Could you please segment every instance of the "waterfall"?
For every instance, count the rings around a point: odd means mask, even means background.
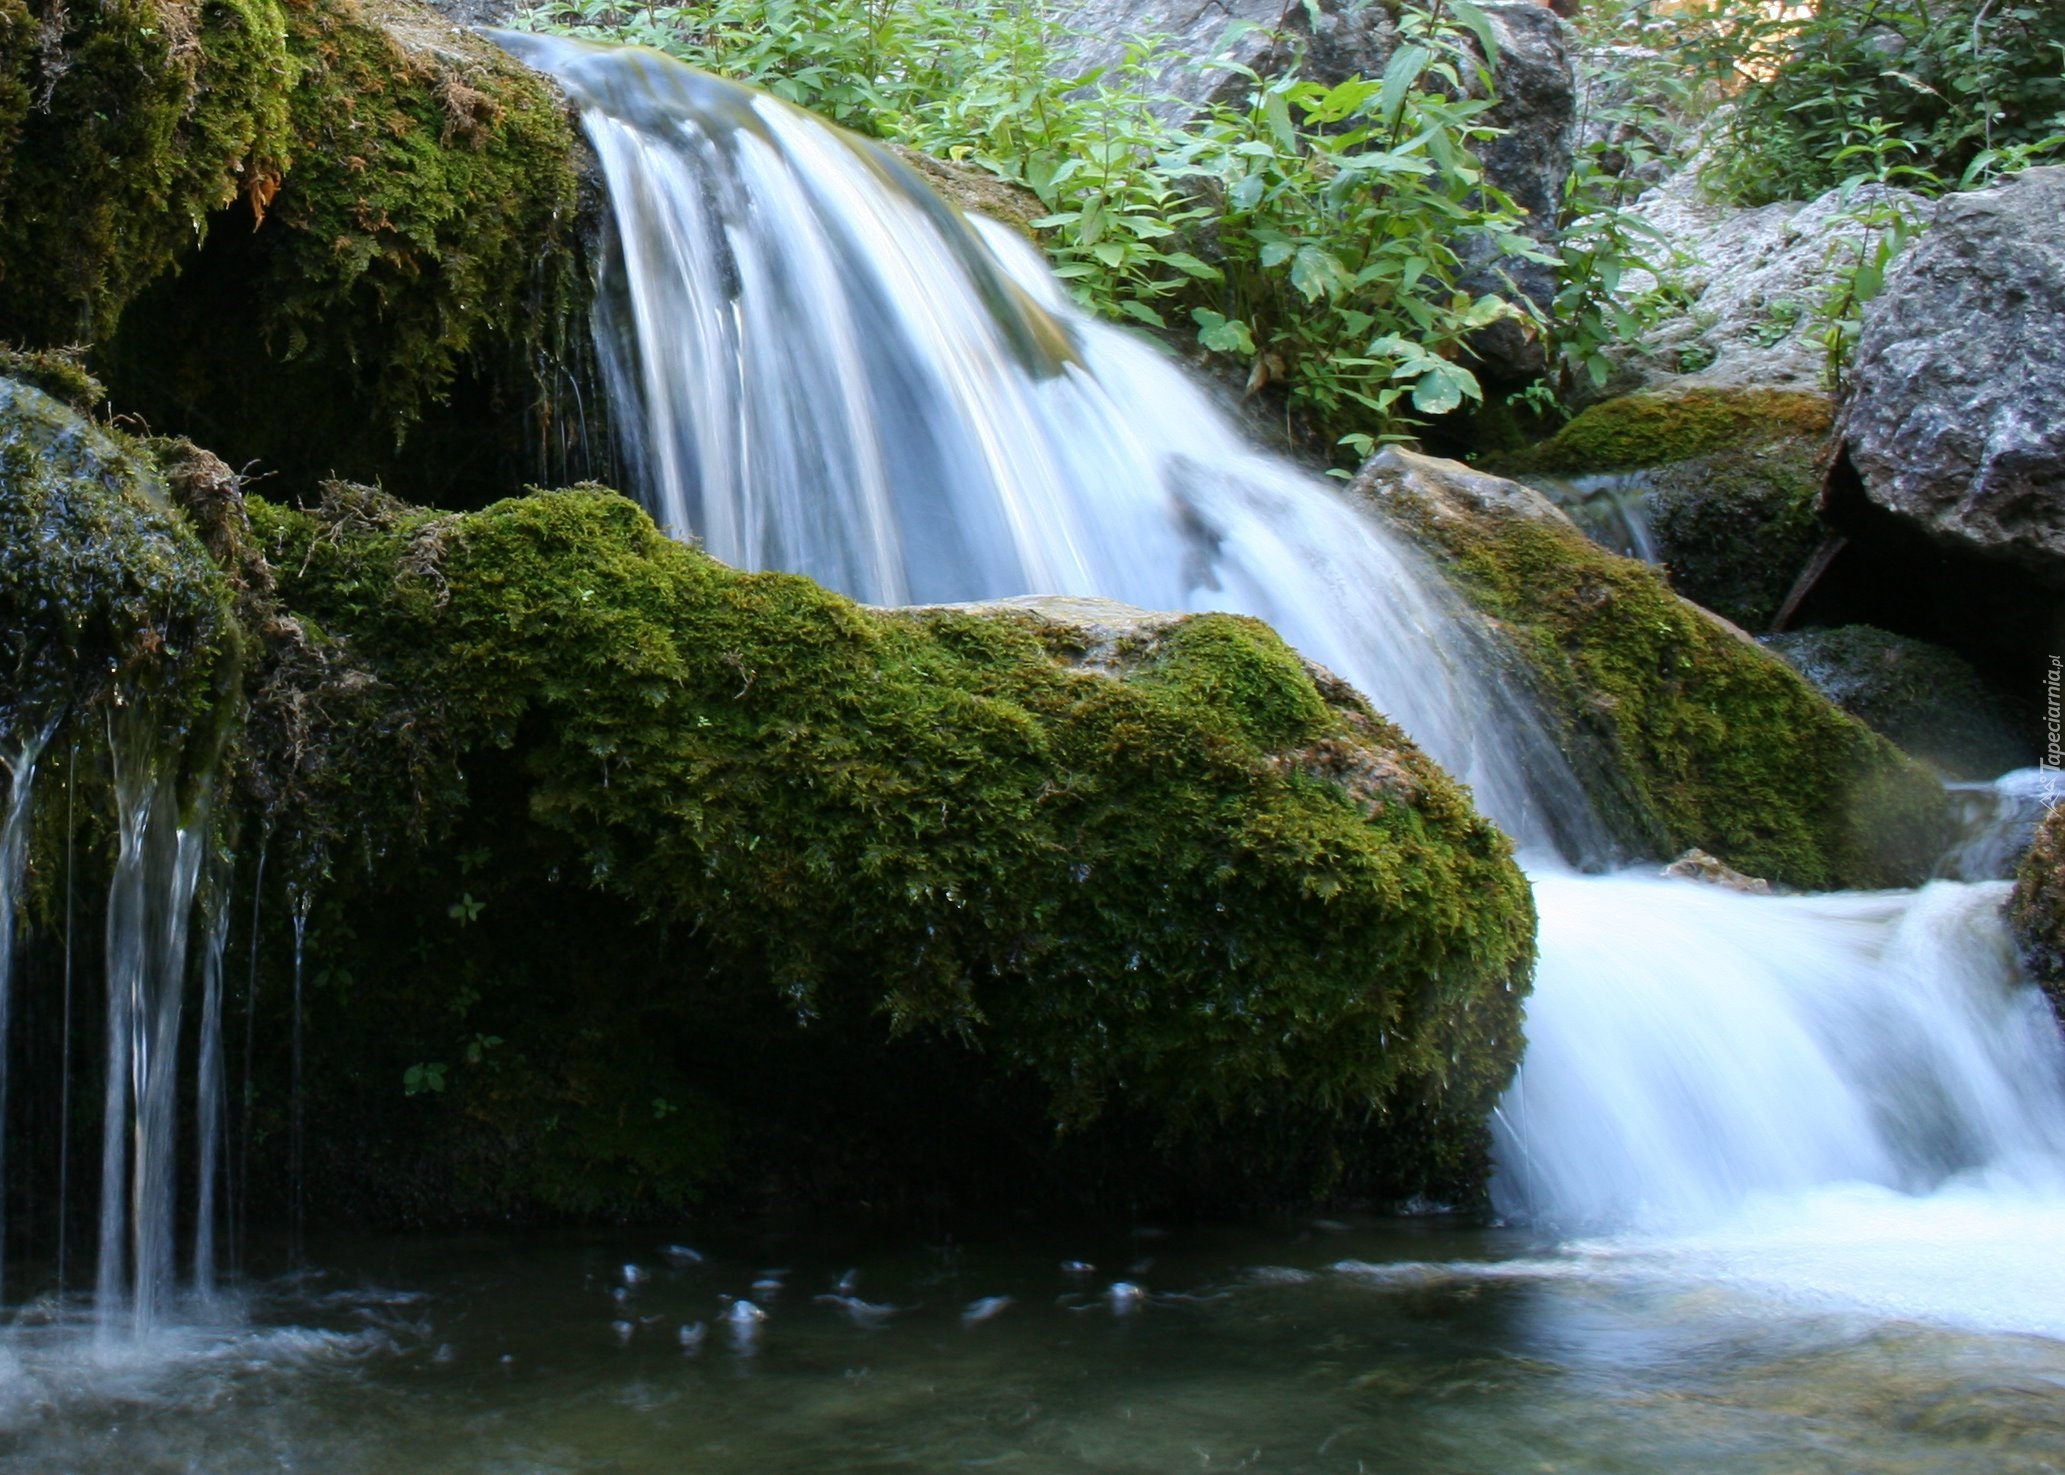
[[[867,603],[956,602],[1036,593],[1102,595],[1153,609],[1220,609],[1264,618],[1305,654],[1352,680],[1477,794],[1479,805],[1528,846],[1602,857],[1611,848],[1567,762],[1536,724],[1516,723],[1491,741],[1481,714],[1509,704],[1443,580],[1407,542],[1361,514],[1324,482],[1249,445],[1211,398],[1148,342],[1076,311],[1035,247],[1006,228],[954,212],[895,155],[772,97],[646,53],[520,33],[497,33],[504,46],[556,76],[578,102],[610,187],[616,231],[598,295],[597,341],[640,494],[658,522],[735,566],[799,571]]]
[[[1918,1196],[1979,1173],[2049,1184],[2065,1162],[2065,1051],[2039,997],[2016,977],[1999,922],[2001,887],[1943,882],[1912,894],[1761,897],[1646,876],[1575,877],[1566,860],[1598,854],[1597,831],[1576,780],[1494,672],[1441,579],[1404,541],[1318,479],[1254,450],[1174,363],[1136,335],[1076,312],[1031,245],[995,223],[962,220],[890,154],[767,95],[694,72],[652,53],[504,33],[503,45],[558,78],[580,107],[611,192],[615,239],[599,283],[596,334],[641,495],[659,522],[735,565],[796,570],[871,602],[972,600],[1032,593],[1095,594],[1160,609],[1225,609],[1265,618],[1307,655],[1348,677],[1459,778],[1529,857],[1542,922],[1526,1064],[1498,1111],[1498,1204],[1549,1226],[1622,1228],[1708,1223],[1755,1197],[1841,1183]]]

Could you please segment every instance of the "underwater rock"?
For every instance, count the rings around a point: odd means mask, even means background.
[[[2061,1017],[2065,1019],[2065,775],[2052,771],[2051,807],[2017,873],[2016,886],[2009,905],[2009,915],[2025,967],[2044,988]]]
[[[1795,580],[1826,534],[1816,513],[1833,402],[1818,392],[1678,388],[1671,391],[1629,395],[1593,406],[1540,446],[1500,463],[1516,475],[1638,472],[1644,524],[1655,555],[1677,592],[1749,629],[1765,630],[1779,613]]]
[[[1765,642],[1835,704],[1952,779],[1992,779],[2032,760],[2036,754],[2003,699],[1959,656],[1938,646],[1862,625],[1794,631],[1765,637]]]
[[[1695,848],[1687,851],[1662,870],[1661,874],[1671,878],[1692,880],[1745,894],[1768,895],[1774,890],[1767,880],[1746,875],[1705,852]]]
[[[1914,884],[1926,876],[1945,839],[1946,803],[1940,784],[1920,765],[1829,702],[1734,625],[1672,593],[1654,567],[1600,549],[1561,518],[1526,512],[1530,496],[1489,493],[1483,473],[1388,447],[1366,463],[1350,489],[1414,535],[1442,563],[1461,592],[1489,617],[1517,665],[1512,678],[1535,690],[1559,727],[1555,737],[1587,782],[1606,820],[1636,854],[1675,855],[1696,847],[1749,874],[1801,889]]]
[[[345,722],[358,736],[282,796],[279,832],[322,836],[325,882],[309,945],[358,981],[311,1026],[319,1074],[394,1084],[311,1103],[312,1140],[337,1144],[340,1211],[358,1213],[632,1212],[682,1204],[718,1185],[783,1197],[853,1192],[877,1202],[920,1162],[965,1194],[1044,1137],[1034,1169],[1073,1194],[1305,1197],[1342,1183],[1469,1191],[1483,1170],[1481,1119],[1517,1061],[1533,924],[1530,896],[1504,839],[1397,729],[1251,619],[1143,614],[1112,606],[866,610],[798,576],[741,573],[662,535],[632,502],[597,488],[538,495],[443,516],[338,487],[315,513],[250,503],[283,612],[365,674]],[[412,1063],[461,1059],[412,1099],[399,1085]],[[424,1168],[394,1168],[399,1142]]]
[[[1865,307],[1842,430],[1847,452],[1868,500],[1942,544],[2024,570],[2053,590],[2065,589],[2065,303],[2065,249],[2055,227],[2065,212],[2065,165],[2029,170],[1993,188],[1945,196],[1929,229],[1890,269],[1883,292]]]

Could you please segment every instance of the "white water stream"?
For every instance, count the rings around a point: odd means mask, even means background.
[[[1571,773],[1454,618],[1450,593],[1414,551],[1323,482],[1248,446],[1206,394],[1147,342],[1075,312],[1031,245],[994,223],[961,220],[891,155],[772,98],[644,54],[512,33],[503,44],[558,78],[580,105],[614,202],[615,248],[602,284],[597,333],[641,491],[658,520],[735,565],[802,571],[868,602],[953,601],[1035,593],[1098,594],[1153,608],[1236,610],[1266,618],[1303,651],[1352,680],[1460,778],[1529,855],[1543,924],[1527,1061],[1500,1114],[1497,1200],[1508,1213],[1594,1238],[1586,1253],[1767,1282],[1775,1291],[2065,1335],[2065,1311],[2041,1311],[2001,1286],[2057,1287],[2052,1242],[2065,1223],[2065,1052],[2042,1001],[2016,977],[1998,914],[2002,888],[1938,883],[1917,893],[1766,898],[1639,876],[1576,877],[1560,856],[1596,854],[1596,828]]]

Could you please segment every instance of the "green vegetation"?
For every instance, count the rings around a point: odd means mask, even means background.
[[[1691,72],[1724,87],[1730,102],[1703,177],[1721,195],[1746,204],[1814,197],[1859,175],[1859,159],[1895,158],[1899,183],[1930,192],[1966,187],[2065,153],[2065,10],[2035,0],[1815,0],[1802,16],[1733,0],[1690,0],[1676,8],[1677,52]]]
[[[1358,484],[1415,530],[1514,647],[1562,725],[1559,739],[1582,773],[1595,775],[1594,796],[1609,822],[1639,852],[1671,855],[1696,846],[1751,875],[1802,888],[1909,885],[1925,878],[1944,837],[1945,803],[1940,785],[1925,769],[1819,695],[1783,662],[1674,595],[1654,568],[1600,549],[1558,517],[1531,517],[1438,494],[1403,462],[1379,460]]]
[[[44,6],[40,15],[16,4],[0,8],[0,248],[0,334],[48,346],[105,336],[129,301],[197,243],[211,215],[242,197],[262,208],[290,152],[288,101],[299,70],[286,42],[287,14],[279,0],[223,0],[200,7],[169,0],[110,0],[105,5]]]
[[[660,535],[635,505],[601,489],[536,494],[469,515],[437,515],[336,486],[314,515],[252,502],[252,526],[293,631],[255,681],[258,732],[289,732],[271,713],[316,704],[327,718],[308,742],[254,754],[279,864],[316,869],[319,1038],[339,1059],[339,1131],[363,1118],[363,1087],[442,1143],[451,1192],[474,1210],[625,1211],[676,1204],[760,1151],[791,1163],[838,1091],[885,1092],[879,1107],[831,1134],[867,1162],[900,1136],[930,1132],[895,1104],[932,1088],[882,1075],[923,1059],[939,1080],[1001,1097],[1003,1120],[1075,1143],[1156,1142],[1191,1175],[1183,1191],[1300,1196],[1343,1182],[1466,1191],[1482,1170],[1479,1121],[1518,1058],[1518,1003],[1531,958],[1532,907],[1505,843],[1455,786],[1347,688],[1315,680],[1263,626],[1225,615],[1149,627],[1083,669],[1084,631],[1024,613],[868,612],[796,576],[739,573]],[[1409,1154],[1386,1122],[1414,1122]]]

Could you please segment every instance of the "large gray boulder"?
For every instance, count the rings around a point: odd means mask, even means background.
[[[1826,379],[1825,320],[1819,312],[1843,274],[1872,251],[1884,227],[1866,224],[1859,216],[1899,211],[1917,220],[1928,215],[1928,201],[1909,192],[1868,183],[1847,195],[1834,190],[1810,202],[1782,201],[1748,209],[1713,200],[1701,184],[1696,160],[1641,197],[1632,211],[1665,244],[1645,249],[1677,257],[1670,276],[1688,303],[1628,347],[1609,351],[1617,366],[1607,394],[1671,387],[1817,391]],[[1624,288],[1632,294],[1652,285],[1646,275],[1630,274]]]
[[[1300,64],[1303,75],[1329,85],[1354,74],[1380,76],[1399,42],[1396,24],[1380,0],[1116,0],[1057,0],[1054,12],[1076,32],[1074,45],[1056,57],[1056,69],[1072,73],[1118,67],[1142,37],[1157,42],[1150,68],[1172,117],[1219,102],[1238,104],[1250,84],[1236,71],[1195,67],[1184,59],[1223,56],[1268,78]],[[1481,0],[1497,39],[1494,83],[1500,102],[1486,120],[1504,132],[1481,150],[1487,179],[1528,212],[1527,235],[1553,245],[1563,185],[1572,168],[1577,89],[1562,20],[1538,0]],[[1519,259],[1475,261],[1464,285],[1475,291],[1524,296],[1546,310],[1555,300],[1555,268]],[[1541,347],[1514,324],[1498,324],[1474,345],[1494,380],[1522,384],[1542,370]]]
[[[2065,167],[2037,168],[1993,189],[1945,197],[1928,232],[1894,265],[1882,294],[1866,307],[1845,420],[1846,446],[1866,498],[1947,548],[2022,567],[2050,586],[2065,587],[2065,234]]]

